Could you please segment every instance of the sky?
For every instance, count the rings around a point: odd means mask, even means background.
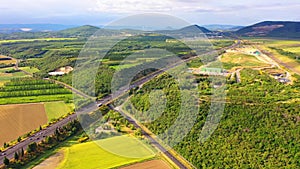
[[[300,21],[299,8],[300,10],[300,0],[265,0],[261,1],[245,0],[0,0],[0,24],[23,24],[46,23],[58,24],[79,25],[91,24],[92,25],[105,25],[111,22],[127,16],[146,13],[157,13],[166,14],[181,18],[190,23],[202,25],[211,24],[250,25],[257,22],[269,20]]]

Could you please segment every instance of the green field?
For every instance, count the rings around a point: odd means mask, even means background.
[[[71,100],[73,95],[69,90],[60,85],[54,84],[49,81],[40,79],[30,78],[21,78],[19,79],[10,79],[10,81],[4,84],[5,85],[0,88],[0,104],[6,104],[29,103],[40,102],[59,101],[63,101],[67,102]]]
[[[58,169],[83,169],[102,168],[100,169],[112,168],[145,160],[154,157],[154,155],[152,151],[139,141],[133,138],[129,139],[129,137],[125,136],[119,136],[115,137],[97,141],[98,142],[90,142],[79,144],[73,145],[70,147],[64,148],[64,158],[63,162],[59,165]],[[115,150],[125,153],[130,153],[133,155],[140,155],[145,156],[140,158],[131,158],[125,157],[110,153],[96,144],[105,145],[109,144],[109,147],[114,147]],[[114,145],[117,143],[119,145]]]
[[[71,104],[67,104],[61,101],[57,102],[48,102],[44,104],[48,120],[48,122],[49,122],[54,119],[57,119],[67,114],[72,112],[73,108],[73,105]]]
[[[10,99],[4,98],[0,98],[0,105],[9,104],[29,103],[45,102],[52,101],[68,101],[73,99],[73,94],[64,94],[60,95],[52,95],[36,96],[18,97],[8,98]]]
[[[23,72],[19,71],[20,72],[6,73],[6,71],[9,71],[15,69],[11,67],[9,68],[1,68],[0,71],[0,81],[8,81],[15,78],[29,77],[29,75],[27,75]]]
[[[20,67],[19,69],[30,73],[33,74],[34,73],[39,72],[39,69],[32,67]]]

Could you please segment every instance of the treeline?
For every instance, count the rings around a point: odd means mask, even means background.
[[[51,89],[35,90],[19,91],[12,91],[0,92],[0,98],[18,97],[33,96],[51,95],[64,94],[71,94],[72,92],[67,89],[61,88],[57,88],[55,89]]]
[[[299,62],[300,62],[300,56],[297,54],[292,52],[286,51],[282,49],[273,47],[269,47],[269,48],[274,50],[280,54],[286,56],[290,57],[290,58],[294,59]]]
[[[15,66],[15,64],[9,63],[11,64],[0,63],[0,68],[6,68]]]
[[[6,85],[5,88],[0,88],[0,92],[17,91],[36,90],[45,89],[53,89],[62,88],[62,86],[55,84],[33,84],[35,85],[31,84],[32,85],[28,84],[30,85],[22,85],[18,86],[12,85]]]
[[[16,78],[14,79],[13,79],[9,82],[5,83],[5,86],[19,86],[34,85],[47,85],[52,83],[50,81],[34,78]]]
[[[22,97],[31,96],[53,95],[66,94],[71,94],[72,92],[62,86],[57,84],[53,84],[52,82],[45,80],[33,78],[19,78],[17,79],[13,79],[9,82],[5,83],[5,85],[4,86],[0,88],[0,98]]]

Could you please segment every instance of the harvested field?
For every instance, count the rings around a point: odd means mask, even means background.
[[[56,169],[54,168],[58,167],[59,163],[61,163],[63,159],[64,154],[62,153],[64,152],[60,151],[58,152],[54,155],[50,157],[38,165],[32,168],[35,169]]]
[[[123,167],[120,169],[169,169],[173,168],[169,166],[165,161],[161,160],[151,160],[149,161],[143,162],[134,164],[129,166]]]
[[[43,125],[47,123],[47,118],[44,106],[44,104],[38,103],[36,104],[25,104],[5,105],[1,105],[0,108],[0,145],[3,145],[3,143],[17,139],[18,137],[23,135],[36,129],[41,125]]]

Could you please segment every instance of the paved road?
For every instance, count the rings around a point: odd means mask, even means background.
[[[157,71],[135,82],[127,88],[121,88],[121,89],[117,91],[117,94],[113,99],[111,95],[109,95],[96,102],[97,104],[93,104],[89,105],[81,110],[75,114],[70,115],[67,117],[38,132],[34,135],[26,139],[14,146],[10,147],[6,150],[5,151],[0,153],[0,165],[4,164],[3,163],[4,156],[5,156],[10,159],[14,158],[14,153],[17,152],[21,151],[22,147],[25,151],[26,150],[29,144],[33,142],[40,142],[42,138],[47,137],[45,136],[50,136],[55,132],[56,128],[59,128],[64,126],[68,123],[77,118],[77,114],[85,113],[87,112],[91,112],[98,109],[97,105],[98,104],[104,104],[102,105],[108,104],[115,98],[123,95],[131,89],[141,85],[147,82],[153,78],[163,73],[167,70],[175,67],[185,62],[187,62],[199,56],[195,56],[185,60],[183,60],[163,69]],[[90,97],[77,90],[72,87],[61,82],[58,82],[61,84],[70,89],[76,93],[84,97],[89,98],[91,98]],[[165,151],[167,156],[176,164],[178,163],[178,165],[180,168],[182,164],[179,164],[178,160],[169,153]],[[240,40],[239,42],[229,47],[227,47],[220,50],[226,50],[230,48],[234,48],[240,44]],[[163,151],[161,152],[165,152],[162,150],[166,150],[160,145],[156,146]],[[202,55],[212,54],[214,52],[209,52]],[[149,137],[151,136],[146,136]]]
[[[107,105],[111,108],[110,109],[114,110],[118,112],[126,119],[132,124],[136,127],[134,128],[140,128],[142,132],[143,135],[149,140],[151,144],[157,148],[158,150],[164,154],[180,168],[182,169],[186,169],[188,168],[174,156],[166,149],[154,138],[151,135],[151,134],[146,131],[132,118],[122,111],[113,107],[112,105]]]
[[[14,158],[14,153],[16,152],[20,152],[23,147],[23,150],[26,150],[29,144],[33,142],[39,142],[47,136],[49,136],[53,135],[56,129],[59,128],[60,128],[66,125],[70,122],[76,119],[77,119],[77,114],[72,114],[65,118],[38,132],[26,139],[22,141],[14,146],[10,147],[5,151],[0,153],[0,165],[4,164],[3,163],[3,160],[5,156],[10,159]],[[90,112],[98,108],[97,106],[93,105],[85,108],[78,112],[78,114],[86,112]]]
[[[237,71],[236,69],[236,81],[237,83],[241,83],[241,79],[240,72],[242,69],[238,69]]]

